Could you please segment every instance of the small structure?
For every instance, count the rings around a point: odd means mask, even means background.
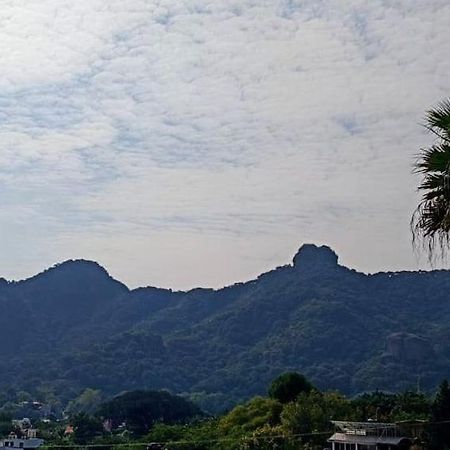
[[[394,423],[364,422],[357,422],[333,421],[337,431],[327,440],[331,443],[332,450],[410,450],[413,444],[413,438],[405,434],[405,431],[398,425]]]
[[[0,440],[0,450],[26,449],[34,450],[40,447],[44,442],[43,440],[36,437],[36,430],[31,428],[26,430],[25,437],[18,437],[15,433],[11,433],[6,439]]]
[[[22,431],[32,428],[31,420],[28,418],[24,417],[23,419],[17,420],[12,420],[12,425]]]

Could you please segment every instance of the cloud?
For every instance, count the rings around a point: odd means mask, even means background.
[[[169,286],[220,285],[256,275],[259,271],[287,262],[302,241],[324,242],[334,247],[348,264],[364,270],[417,268],[409,242],[408,220],[417,199],[411,165],[418,148],[432,142],[419,125],[425,110],[447,95],[450,64],[444,56],[449,49],[447,25],[450,19],[450,6],[444,1],[347,0],[339,2],[307,0],[217,2],[172,0],[88,1],[43,0],[24,3],[5,1],[0,14],[0,37],[4,43],[0,56],[0,184],[3,209],[0,219],[1,243],[6,252],[0,273],[10,277],[23,277],[65,258],[89,256],[107,265],[114,274],[132,285],[155,283]]]

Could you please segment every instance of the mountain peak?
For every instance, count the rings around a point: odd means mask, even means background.
[[[73,260],[68,260],[56,264],[42,272],[24,281],[25,282],[41,282],[49,280],[58,280],[59,282],[90,283],[108,282],[111,281],[121,285],[123,284],[113,279],[106,269],[96,262],[95,261],[80,259]]]
[[[293,258],[293,264],[296,269],[306,269],[318,267],[323,268],[335,268],[338,264],[338,256],[329,246],[317,246],[313,244],[304,244]]]
[[[110,277],[106,269],[96,262],[94,261],[82,259],[70,259],[56,264],[50,268],[43,272],[44,273],[55,272],[60,273],[64,273],[68,272],[86,275],[98,275],[103,276]]]
[[[83,270],[87,270],[100,271],[107,274],[107,270],[97,262],[92,260],[80,259],[70,259],[56,264],[52,268],[77,268]]]

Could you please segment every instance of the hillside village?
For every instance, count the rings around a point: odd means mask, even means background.
[[[399,395],[377,391],[349,399],[336,392],[321,392],[303,376],[294,372],[286,372],[272,381],[265,397],[257,396],[226,413],[216,416],[206,413],[188,400],[164,391],[135,391],[127,392],[96,405],[86,403],[78,410],[66,411],[59,418],[53,414],[47,415],[48,408],[35,402],[30,403],[39,413],[34,420],[9,416],[4,410],[0,415],[1,449],[35,449],[42,446],[75,448],[93,446],[108,449],[131,446],[144,450],[219,450],[223,448],[265,450],[276,448],[306,450],[438,450],[449,439],[450,409],[450,386],[445,380],[434,397],[410,390]]]

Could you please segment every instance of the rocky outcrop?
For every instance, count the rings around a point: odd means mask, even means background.
[[[338,256],[332,249],[327,246],[321,246],[319,247],[313,244],[304,244],[298,251],[293,260],[293,268],[302,270],[306,269],[329,268],[335,268],[338,263]]]
[[[389,335],[386,340],[386,356],[390,356],[395,360],[401,362],[417,362],[428,358],[434,354],[433,348],[429,340],[416,335],[404,332],[397,332]]]

